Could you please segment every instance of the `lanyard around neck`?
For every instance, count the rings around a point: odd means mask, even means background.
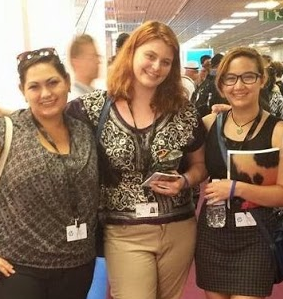
[[[146,143],[143,141],[135,120],[132,109],[131,105],[128,102],[128,107],[134,124],[136,136],[139,148],[141,152],[142,157],[141,155],[143,169],[142,173],[147,174],[150,169],[151,155],[150,150],[150,146],[153,141],[155,135],[156,129],[156,112],[154,115],[154,120],[149,133],[148,142]]]
[[[56,153],[61,154],[58,148],[55,143],[51,137],[47,132],[40,122],[33,116],[33,121],[39,131],[48,143],[55,149]]]
[[[238,150],[242,150],[242,149],[247,142],[251,139],[258,125],[261,120],[262,116],[262,108],[260,108],[258,113],[253,123],[245,137],[243,141],[238,149]],[[221,138],[225,140],[223,141],[226,141],[224,135],[224,127],[227,117],[229,113],[229,111],[228,111],[225,117],[222,122]]]
[[[32,117],[33,121],[35,125],[39,131],[50,145],[54,148],[61,159],[66,175],[67,181],[67,187],[69,199],[70,204],[73,216],[77,225],[79,225],[79,220],[78,203],[76,197],[77,191],[76,193],[74,178],[72,179],[71,177],[70,170],[66,164],[65,159],[65,158],[60,152],[55,143],[52,139],[51,137],[46,131],[40,122],[33,116]]]

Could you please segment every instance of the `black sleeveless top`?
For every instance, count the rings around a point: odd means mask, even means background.
[[[211,179],[216,178],[220,179],[223,178],[227,178],[227,168],[225,163],[223,160],[218,142],[217,133],[217,126],[216,121],[212,125],[210,130],[207,134],[206,141],[207,145],[205,155],[205,161],[207,169]],[[245,143],[241,149],[244,150],[258,150],[272,148],[272,135],[275,125],[281,120],[270,114],[266,120],[262,127],[256,136],[250,140],[245,142]],[[227,149],[236,150],[240,148],[242,142],[235,141],[230,139],[226,137],[226,143]]]

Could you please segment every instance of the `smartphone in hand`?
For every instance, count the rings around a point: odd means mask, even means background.
[[[150,182],[153,181],[159,180],[162,181],[175,181],[181,178],[182,176],[178,174],[163,173],[161,172],[155,172],[146,180],[142,183],[142,186],[147,187],[149,187]]]

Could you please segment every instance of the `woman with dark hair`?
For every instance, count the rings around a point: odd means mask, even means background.
[[[204,128],[195,108],[188,100],[181,79],[179,45],[175,34],[167,25],[154,21],[148,21],[136,29],[127,40],[109,70],[107,92],[98,90],[70,103],[70,113],[83,117],[87,117],[96,130],[104,104],[110,101],[111,106],[103,125],[99,141],[100,159],[104,173],[102,183],[105,217],[105,252],[112,298],[121,299],[180,299],[194,255],[196,224],[194,206],[189,188],[203,181],[206,176],[204,161]],[[172,173],[167,180],[163,174],[163,180],[153,180],[146,188],[142,183],[156,171]],[[172,174],[179,174],[176,179],[172,181]]]
[[[25,52],[18,56],[18,71],[20,79],[20,89],[29,105],[28,109],[16,111],[9,116],[13,122],[13,138],[8,158],[1,177],[0,188],[0,298],[19,299],[79,299],[86,298],[92,280],[95,255],[95,232],[99,194],[96,146],[92,132],[86,124],[65,114],[68,93],[70,89],[70,79],[54,48],[44,48],[37,50]],[[2,117],[0,123],[0,148],[4,146],[5,125]]]
[[[210,180],[204,191],[205,200],[199,214],[196,253],[196,263],[197,285],[205,291],[207,299],[260,299],[271,295],[276,273],[269,245],[261,233],[257,219],[261,219],[262,224],[271,232],[276,228],[276,221],[272,207],[283,206],[283,167],[282,152],[283,122],[263,109],[260,104],[260,91],[266,83],[266,75],[261,55],[254,49],[246,47],[232,49],[224,56],[218,68],[216,83],[219,92],[229,101],[230,109],[218,115],[214,113],[202,118],[207,129],[205,161]],[[266,159],[261,163],[255,158],[257,149],[260,154],[273,151],[271,160]],[[235,158],[226,155],[228,150],[236,150]],[[231,177],[227,180],[227,170]]]

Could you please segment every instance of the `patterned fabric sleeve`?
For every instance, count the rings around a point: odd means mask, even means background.
[[[97,89],[98,90],[95,90],[91,93],[85,95],[81,98],[83,102],[84,109],[93,127],[97,127],[99,119],[102,109],[107,98],[107,93],[106,91]]]
[[[89,119],[88,114],[84,106],[83,99],[81,98],[77,98],[77,99],[70,102],[67,105],[65,112],[69,115],[82,121],[87,124],[92,125],[90,118]]]
[[[270,100],[270,113],[281,119],[283,119],[283,97],[280,92],[279,92],[275,91],[277,92],[272,92],[272,96]]]
[[[199,118],[198,121],[199,121],[199,125],[197,127],[193,129],[193,136],[195,137],[195,141],[188,147],[188,151],[191,152],[193,152],[200,148],[203,144],[205,140],[205,136],[206,132],[205,131],[205,127],[201,118]]]
[[[1,117],[0,120],[0,152],[1,154],[4,144],[5,134],[6,124],[5,126],[5,121],[4,117]]]

